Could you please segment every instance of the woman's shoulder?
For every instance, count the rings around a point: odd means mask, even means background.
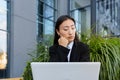
[[[64,49],[68,49],[66,47],[59,45],[56,44],[51,46],[50,45],[49,49],[57,49],[55,48],[59,49],[57,48]]]
[[[75,42],[76,45],[83,45],[83,46],[88,44],[85,43],[80,41],[79,42]]]
[[[57,45],[53,45],[48,48],[50,49],[54,49],[58,46]]]
[[[75,42],[75,45],[80,47],[87,48],[88,48],[88,45],[80,41],[81,42]]]

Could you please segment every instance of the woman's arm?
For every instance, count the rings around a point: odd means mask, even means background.
[[[69,48],[68,50],[67,48],[60,45],[53,45],[55,46],[51,46],[49,49],[49,53],[50,57],[49,61],[52,62],[67,62],[67,56],[69,52]]]
[[[80,61],[83,62],[90,62],[90,57],[89,46],[85,44],[83,44],[83,45],[82,49],[83,47],[81,56]]]

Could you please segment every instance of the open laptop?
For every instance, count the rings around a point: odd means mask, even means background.
[[[32,62],[31,65],[33,77],[34,80],[98,80],[99,78],[100,66],[100,62]]]

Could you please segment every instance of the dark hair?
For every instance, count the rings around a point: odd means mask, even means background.
[[[66,20],[70,19],[71,20],[75,23],[75,20],[71,17],[67,15],[63,15],[59,17],[56,22],[54,32],[55,32],[54,35],[54,43],[52,44],[58,44],[58,40],[60,36],[57,34],[56,30],[59,30],[60,25]],[[77,35],[77,33],[75,33],[75,37],[74,41],[77,41],[78,43],[79,39]]]

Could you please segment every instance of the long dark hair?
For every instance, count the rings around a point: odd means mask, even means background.
[[[54,35],[54,43],[52,44],[58,44],[58,40],[60,36],[57,34],[56,30],[60,31],[59,30],[60,25],[64,22],[64,21],[69,19],[73,21],[75,25],[75,20],[71,17],[67,15],[63,15],[59,17],[56,22],[54,32],[55,32]],[[78,42],[79,40],[78,35],[77,37],[77,33],[75,33],[75,37],[74,41]]]

